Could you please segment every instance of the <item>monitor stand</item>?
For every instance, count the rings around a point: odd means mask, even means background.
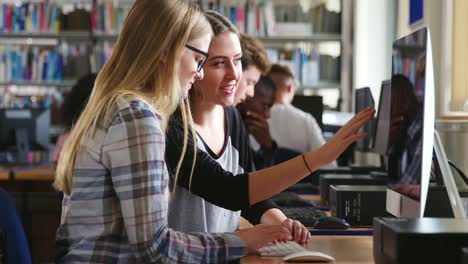
[[[27,129],[23,128],[19,128],[15,130],[16,144],[16,157],[15,162],[19,164],[24,164],[28,163],[28,155],[30,148],[28,140],[28,133]]]
[[[435,154],[440,170],[446,190],[448,195],[448,199],[450,203],[455,218],[465,218],[467,217],[464,206],[461,199],[457,186],[455,183],[454,178],[447,159],[444,148],[439,135],[437,131],[435,131],[434,136],[434,148]]]

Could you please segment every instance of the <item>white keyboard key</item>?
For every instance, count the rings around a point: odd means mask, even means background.
[[[258,252],[260,256],[269,257],[283,257],[291,254],[294,253],[306,251],[308,250],[297,243],[293,241],[289,241],[285,243],[279,243],[266,246],[259,249]]]

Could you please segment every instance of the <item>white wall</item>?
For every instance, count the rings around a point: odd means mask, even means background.
[[[370,87],[377,105],[379,100],[381,84],[382,80],[389,79],[391,75],[391,65],[392,43],[395,37],[396,4],[394,0],[355,0],[354,42],[353,89],[367,86]]]
[[[392,43],[395,38],[396,13],[397,13],[395,0],[355,0],[354,21],[353,84],[353,89],[364,87],[370,87],[377,107],[379,102],[381,85],[382,81],[390,78],[391,74],[391,65]],[[360,164],[379,165],[379,155],[371,153],[356,153],[355,158],[355,163]]]

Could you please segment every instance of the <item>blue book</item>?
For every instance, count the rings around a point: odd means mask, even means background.
[[[58,80],[63,80],[64,70],[64,56],[62,54],[58,53],[57,54],[57,67],[55,79]]]
[[[57,67],[57,53],[54,51],[50,51],[48,55],[48,66],[46,74],[46,80],[50,81],[55,79],[55,75]]]
[[[236,6],[231,6],[230,9],[230,18],[231,22],[235,25],[237,25],[237,10]]]
[[[38,14],[39,12],[39,8],[38,4],[32,3],[32,11],[30,15],[31,15],[31,19],[32,29],[33,32],[37,32],[39,28],[39,18]]]
[[[42,67],[42,71],[41,78],[42,80],[46,80],[48,68],[49,67],[48,62],[49,53],[46,53],[44,59],[44,61]]]
[[[10,72],[11,70],[11,79],[13,80],[17,80],[16,77],[17,77],[16,70],[16,55],[17,55],[15,50],[10,50],[9,52],[10,68],[11,66]]]

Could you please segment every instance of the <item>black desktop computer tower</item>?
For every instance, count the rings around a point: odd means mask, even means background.
[[[391,216],[386,210],[386,186],[364,185],[332,185],[330,188],[330,207],[331,215],[344,219],[352,226],[372,226],[374,217]]]
[[[462,253],[464,248],[468,247],[468,219],[452,218],[416,218],[412,219],[394,218],[379,218],[374,218],[374,259],[376,264],[412,264],[416,263],[433,264],[455,264],[462,263],[464,257]]]
[[[386,175],[370,175],[366,174],[362,175],[357,175],[335,174],[324,174],[320,176],[320,188],[321,204],[324,206],[329,206],[329,202],[330,188],[331,185],[386,185],[388,180]]]

